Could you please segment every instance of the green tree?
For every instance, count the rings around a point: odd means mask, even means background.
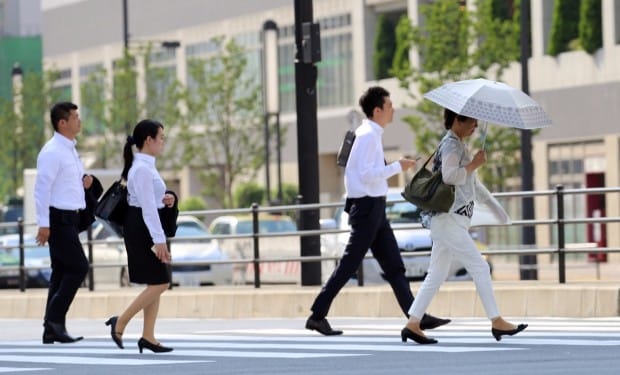
[[[377,22],[377,30],[374,42],[373,68],[375,79],[378,80],[390,77],[389,73],[394,55],[395,49],[395,43],[394,26],[384,15],[380,15]]]
[[[176,126],[185,119],[180,112],[180,104],[183,92],[181,85],[177,79],[173,68],[154,67],[152,63],[153,56],[163,52],[154,49],[148,45],[133,52],[128,50],[121,59],[115,62],[113,73],[113,88],[106,84],[107,71],[101,66],[91,72],[81,85],[81,109],[84,127],[82,134],[88,136],[86,147],[96,152],[99,167],[106,168],[122,165],[122,151],[126,138],[142,115],[162,122],[166,128],[167,138],[173,133]],[[146,101],[142,104],[137,97],[137,74],[136,63],[144,63],[146,95]],[[160,168],[173,167],[181,164],[178,160],[177,153],[167,147],[161,160]]]
[[[602,47],[602,7],[601,0],[582,0],[581,2],[579,24],[579,37],[580,43],[583,49],[590,54],[592,54],[597,50]]]
[[[555,0],[548,51],[550,55],[555,56],[570,49],[570,43],[579,37],[579,16],[581,0]]]
[[[137,58],[126,50],[121,59],[114,61],[112,73],[112,87],[106,84],[108,72],[102,67],[97,68],[87,76],[80,86],[82,121],[88,125],[81,136],[89,136],[83,143],[79,144],[82,149],[86,146],[90,150],[94,150],[98,161],[98,166],[102,168],[120,167],[122,163],[122,151],[127,136],[132,130],[137,121],[142,107],[137,98],[137,87],[136,83],[137,75],[135,67]]]
[[[191,211],[204,210],[207,208],[207,204],[203,198],[196,196],[190,196],[190,197],[180,200],[178,207],[180,211]]]
[[[0,155],[0,174],[8,178],[0,179],[0,195],[16,196],[19,188],[23,186],[23,169],[28,168],[36,168],[36,161],[39,150],[47,140],[46,134],[51,134],[52,130],[47,115],[52,101],[58,97],[53,96],[52,83],[57,77],[57,72],[51,71],[45,73],[26,71],[23,76],[22,87],[16,96],[21,98],[21,104],[19,110],[15,112],[15,103],[0,98],[0,105],[2,116],[0,116],[0,147],[3,151]]]
[[[212,40],[218,52],[206,59],[191,59],[188,63],[188,72],[191,82],[186,89],[184,99],[188,114],[192,120],[187,122],[195,125],[182,124],[179,130],[179,140],[185,143],[181,151],[183,162],[201,170],[201,177],[206,195],[214,197],[226,207],[230,207],[234,204],[232,188],[240,177],[253,178],[264,162],[263,128],[261,112],[261,92],[255,75],[250,74],[245,70],[248,64],[245,50],[232,39],[217,38]]]
[[[87,147],[94,152],[98,161],[97,166],[103,168],[107,168],[115,164],[109,162],[110,157],[118,163],[120,156],[120,142],[114,134],[114,129],[110,126],[109,109],[111,102],[109,99],[105,99],[110,88],[106,86],[106,72],[102,65],[88,75],[86,79],[80,85],[81,102],[80,111],[83,127],[80,137],[86,141],[78,143],[80,148]]]
[[[427,100],[421,100],[423,94],[447,82],[478,77],[493,74],[495,79],[500,79],[503,71],[510,63],[518,59],[519,53],[515,47],[519,45],[518,13],[507,19],[499,19],[494,16],[492,2],[488,0],[478,2],[477,11],[473,15],[453,0],[439,0],[420,8],[425,20],[423,27],[414,27],[409,23],[409,33],[403,33],[403,39],[419,52],[421,59],[420,68],[413,67],[409,70],[400,69],[397,75],[402,86],[409,89],[412,97],[417,100],[416,113],[404,118],[416,135],[415,146],[419,153],[428,155],[432,153],[445,132],[443,124],[443,108]],[[518,159],[514,156],[521,146],[518,130],[496,126],[489,126],[486,140],[487,166],[479,172],[485,184],[494,190],[503,190],[506,178],[517,175],[519,169]],[[473,49],[469,48],[474,40],[478,42]]]
[[[262,204],[264,200],[265,194],[265,188],[254,182],[246,182],[238,185],[234,191],[234,206],[238,208],[249,208],[253,203]]]

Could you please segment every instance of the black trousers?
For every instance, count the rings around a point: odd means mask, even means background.
[[[88,273],[89,265],[80,242],[78,229],[80,221],[80,213],[76,211],[62,210],[50,207],[50,230],[49,245],[52,271],[46,306],[45,320],[64,325],[67,312],[78,290]]]
[[[351,227],[351,233],[343,255],[338,265],[316,298],[311,308],[314,319],[321,319],[326,317],[334,298],[351,277],[355,274],[368,250],[370,250],[382,269],[386,278],[394,293],[401,309],[406,317],[414,298],[405,275],[405,269],[397,242],[385,213],[386,203],[383,197],[348,198],[344,208],[349,214],[349,223]]]

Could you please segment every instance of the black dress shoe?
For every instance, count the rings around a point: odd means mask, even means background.
[[[158,353],[169,352],[173,350],[173,348],[167,347],[164,346],[159,343],[155,344],[150,342],[144,338],[140,338],[137,344],[139,349],[139,352],[142,353],[144,348],[148,349],[155,353]]]
[[[123,343],[122,340],[122,332],[117,332],[116,329],[116,325],[118,318],[118,316],[114,316],[110,318],[105,322],[106,327],[107,326],[111,326],[111,330],[110,334],[112,339],[115,343],[120,349],[124,349]]]
[[[340,330],[333,330],[330,325],[328,321],[324,318],[319,320],[308,318],[305,328],[311,330],[315,330],[320,333],[327,336],[336,335],[340,335],[344,332]]]
[[[408,338],[414,341],[419,344],[435,344],[439,342],[435,339],[423,336],[420,335],[412,331],[406,327],[401,330],[401,338],[402,342],[406,342]]]
[[[51,344],[55,342],[66,343],[71,343],[82,340],[83,338],[82,336],[74,337],[70,336],[66,330],[65,325],[48,321],[44,325],[44,331],[42,339],[43,344]]]
[[[492,329],[492,334],[496,340],[496,341],[500,341],[503,335],[507,335],[511,336],[516,334],[522,331],[529,326],[526,324],[519,324],[515,329],[509,330],[501,330],[493,328]]]
[[[429,314],[424,314],[420,322],[420,327],[422,330],[433,329],[447,324],[451,322],[451,320],[450,319],[446,319],[438,318]]]

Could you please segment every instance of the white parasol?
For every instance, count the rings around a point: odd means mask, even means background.
[[[456,113],[490,123],[500,125],[522,129],[532,129],[550,126],[552,121],[540,105],[524,92],[501,82],[479,78],[448,83],[424,94],[424,97],[443,107],[450,109]]]

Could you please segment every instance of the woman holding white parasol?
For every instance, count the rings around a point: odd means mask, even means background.
[[[488,264],[482,257],[469,233],[475,201],[487,205],[499,223],[508,223],[510,219],[502,207],[478,179],[475,171],[486,162],[486,153],[482,149],[472,156],[463,141],[473,134],[478,125],[478,120],[523,129],[537,128],[550,125],[551,121],[539,105],[523,92],[502,83],[481,79],[476,79],[446,84],[424,95],[428,99],[444,107],[444,125],[447,131],[435,155],[433,170],[441,170],[444,183],[455,186],[455,200],[447,213],[428,213],[433,245],[428,273],[418,292],[417,296],[409,310],[410,319],[400,333],[402,341],[409,339],[421,344],[434,344],[437,340],[426,337],[418,322],[446,277],[453,257],[459,259],[472,276],[487,316],[491,321],[491,333],[498,342],[505,335],[514,335],[527,328],[527,324],[512,324],[501,317],[494,295]]]

